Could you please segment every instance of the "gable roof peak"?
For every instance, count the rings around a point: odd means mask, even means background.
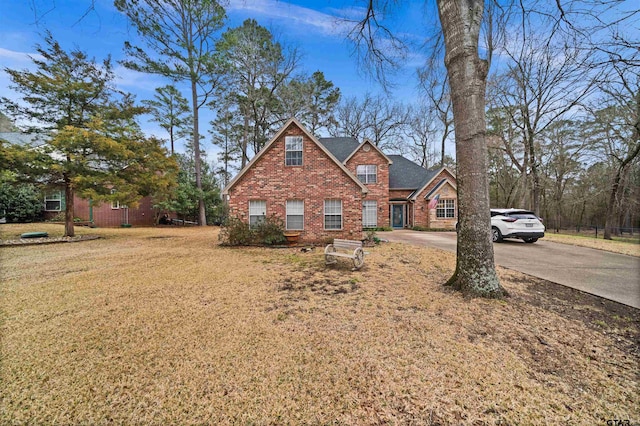
[[[360,182],[344,165],[344,164],[335,157],[313,134],[309,132],[303,124],[294,117],[290,118],[270,140],[245,166],[227,185],[222,192],[223,195],[228,195],[229,191],[247,172],[269,149],[283,134],[292,124],[299,128],[303,133],[306,136],[322,151],[348,176],[358,185],[363,193],[369,192],[365,185]]]

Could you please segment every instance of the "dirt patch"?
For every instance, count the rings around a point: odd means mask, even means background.
[[[553,312],[567,319],[581,322],[586,326],[606,336],[612,337],[612,342],[619,348],[630,355],[640,358],[640,310],[635,308],[535,277],[520,273],[514,273],[503,270],[502,276],[512,287],[517,289],[512,296],[515,302],[522,303],[537,307],[549,312]]]

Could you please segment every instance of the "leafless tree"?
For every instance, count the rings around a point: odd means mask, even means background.
[[[328,130],[332,137],[340,137],[342,136],[355,138],[357,140],[361,141],[368,137],[367,128],[368,124],[366,115],[367,115],[372,98],[370,94],[366,94],[361,101],[355,96],[344,98],[340,104],[336,107],[336,122],[334,126]]]
[[[412,144],[407,147],[412,154],[412,157],[423,167],[427,169],[437,164],[441,156],[440,167],[444,162],[444,153],[439,157],[436,145],[436,140],[439,130],[437,125],[438,121],[433,109],[426,105],[422,104],[417,107],[409,108],[407,124],[405,127],[406,137]]]
[[[640,67],[632,65],[637,59],[638,55],[631,55],[628,61],[609,61],[610,72],[597,84],[603,95],[589,108],[592,119],[591,123],[594,129],[594,133],[592,137],[596,138],[596,144],[612,165],[614,170],[610,186],[605,227],[605,239],[611,239],[612,233],[618,212],[620,203],[618,199],[622,185],[629,172],[631,167],[637,160],[640,154]]]
[[[522,205],[540,213],[541,174],[540,172],[541,162],[538,139],[541,133],[556,121],[568,117],[593,90],[597,72],[593,70],[591,53],[581,47],[581,40],[572,35],[568,35],[557,26],[555,18],[542,16],[525,8],[525,4],[521,3],[520,23],[511,30],[510,42],[505,45],[503,51],[508,59],[505,71],[494,80],[497,84],[493,91],[494,97],[492,101],[502,109],[506,117],[517,130],[519,139],[524,146],[524,154],[519,167],[522,173],[523,195]]]
[[[444,60],[449,80],[455,127],[460,231],[458,235],[458,250],[456,271],[447,284],[468,294],[490,297],[501,297],[505,292],[500,284],[495,270],[493,248],[490,237],[489,211],[489,196],[487,170],[487,155],[485,113],[485,89],[489,66],[488,60],[480,57],[479,42],[484,13],[484,0],[437,0],[441,28],[444,36],[445,55]],[[378,18],[378,12],[390,8],[395,2],[387,1],[372,1],[368,3],[363,20],[353,28],[352,39],[367,52],[366,58],[379,75],[394,64],[393,52],[382,50],[377,37],[381,34],[387,36],[385,42],[393,47],[396,40],[392,32]]]

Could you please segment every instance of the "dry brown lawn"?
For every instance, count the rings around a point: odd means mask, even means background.
[[[2,281],[0,289],[1,311],[0,424],[347,424],[364,425],[377,424],[605,424],[608,419],[640,420],[638,311],[507,270],[500,270],[501,280],[512,296],[505,300],[466,299],[442,286],[455,266],[455,256],[442,251],[389,243],[370,249],[363,270],[353,272],[346,261],[326,269],[320,247],[306,254],[298,249],[227,248],[217,245],[217,228],[210,228],[78,229],[79,233],[100,234],[100,240],[50,245],[0,248]],[[58,225],[0,225],[0,238],[7,239],[26,231],[45,230],[61,232]]]
[[[546,232],[544,239],[546,240],[566,244],[592,248],[638,257],[640,257],[640,244],[637,240],[627,239],[635,242],[598,239],[592,237],[567,234],[557,234]]]

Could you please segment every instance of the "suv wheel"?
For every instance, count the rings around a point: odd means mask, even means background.
[[[493,242],[497,242],[499,243],[503,241],[503,238],[501,233],[499,229],[495,227],[492,227],[492,240]]]
[[[538,239],[538,238],[525,238],[524,241],[526,243],[534,243],[539,240]]]

